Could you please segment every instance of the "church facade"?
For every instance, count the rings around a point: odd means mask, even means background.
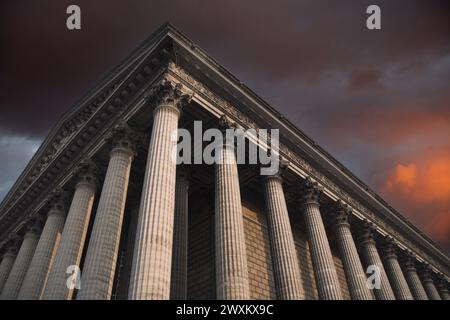
[[[59,120],[0,205],[0,299],[62,300],[69,299],[258,299],[449,300],[450,258],[445,252],[323,149],[172,26],[166,23]],[[192,133],[194,121],[201,121],[204,128],[279,129],[280,170],[270,175],[261,175],[258,164],[237,164],[234,146],[224,143],[219,156],[228,161],[214,164],[176,164],[171,157],[176,142],[171,134],[182,128]],[[248,137],[246,143],[268,151],[270,147]]]

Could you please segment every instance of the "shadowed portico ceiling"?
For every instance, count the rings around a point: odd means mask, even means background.
[[[391,225],[438,262],[449,275],[450,259],[442,249],[401,215],[365,184],[281,114],[263,100],[208,55],[194,43],[167,22],[157,30],[118,66],[111,71],[108,76],[78,102],[58,121],[0,205],[0,243],[5,241],[10,231],[18,229],[17,223],[27,217],[36,206],[44,201],[39,197],[54,188],[53,181],[62,179],[61,172],[68,166],[73,166],[74,155],[81,151],[89,139],[100,134],[109,121],[120,114],[133,98],[155,74],[163,72],[162,65],[169,60],[179,66],[195,79],[250,118],[260,128],[275,128],[280,129],[281,142],[303,158],[317,171],[360,203],[382,221]]]

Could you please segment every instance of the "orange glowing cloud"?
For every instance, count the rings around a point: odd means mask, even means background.
[[[330,136],[339,137],[339,143],[344,146],[353,147],[353,140],[361,140],[366,144],[394,148],[404,145],[426,145],[430,146],[439,143],[447,143],[443,140],[450,136],[450,109],[448,106],[436,108],[440,111],[432,112],[423,107],[417,106],[413,103],[402,105],[394,105],[390,108],[382,107],[362,107],[355,110],[351,109],[335,115],[331,124],[320,128],[327,131]]]
[[[418,194],[425,200],[431,201],[434,200],[450,200],[450,154],[446,157],[432,159],[428,165],[425,171],[425,176],[423,180],[422,192]]]
[[[392,175],[385,181],[384,190],[388,192],[392,192],[396,190],[396,189],[400,190],[404,194],[408,193],[416,186],[417,180],[417,168],[415,164],[411,164],[407,165],[398,164],[395,169]]]
[[[400,212],[409,218],[434,239],[446,247],[450,247],[450,151],[435,153],[425,153],[415,158],[414,160],[407,164],[398,163],[384,181],[380,188],[381,193],[391,202],[399,208]]]

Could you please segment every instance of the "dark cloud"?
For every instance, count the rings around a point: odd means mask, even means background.
[[[379,84],[379,81],[382,77],[382,73],[381,75],[379,71],[372,69],[362,69],[358,70],[353,70],[350,74],[350,82],[349,84],[350,88],[356,89],[363,88],[376,85]]]
[[[39,146],[39,140],[25,138],[23,137],[0,136],[0,151],[1,149],[0,164],[3,170],[0,170],[0,200],[4,197],[20,174]]]
[[[450,2],[443,0],[416,1],[412,0],[376,1],[382,12],[382,31],[370,31],[365,28],[365,9],[372,1],[358,0],[336,1],[244,1],[240,0],[222,1],[199,0],[187,1],[126,1],[37,1],[11,0],[0,3],[0,136],[2,140],[0,162],[11,174],[0,176],[0,199],[31,155],[30,146],[38,143],[62,114],[109,71],[165,21],[170,21],[250,87],[292,120],[365,181],[381,192],[398,165],[426,163],[418,156],[429,150],[446,150],[450,131],[449,95],[450,89]],[[417,201],[417,194],[402,194],[394,189],[385,195],[402,211],[448,248],[436,231],[424,222],[407,203],[417,203],[417,207],[425,203]],[[79,4],[82,10],[82,30],[74,32],[65,29],[66,7],[70,4]],[[434,224],[444,220],[437,215]],[[447,210],[443,204],[439,212]]]

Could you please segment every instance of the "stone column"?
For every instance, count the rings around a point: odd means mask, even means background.
[[[23,241],[21,245],[11,270],[5,284],[0,297],[1,300],[15,300],[18,294],[31,261],[37,245],[41,228],[41,221],[37,219],[29,223],[26,230]]]
[[[428,297],[418,275],[415,266],[415,259],[413,255],[409,252],[405,255],[404,264],[404,274],[412,294],[415,300],[428,300]]]
[[[187,299],[187,269],[188,247],[188,192],[189,186],[188,173],[186,169],[178,166],[177,171],[175,201],[174,231],[173,242],[172,268],[171,281],[171,299],[176,300],[183,300]]]
[[[305,182],[304,195],[304,214],[307,234],[312,262],[318,291],[319,299],[326,300],[340,300],[343,298],[339,281],[325,229],[319,208],[319,197],[323,189],[308,177]]]
[[[384,265],[388,278],[397,300],[413,300],[413,297],[409,288],[406,280],[404,276],[397,258],[395,241],[392,237],[388,236],[384,239],[383,250],[383,259]]]
[[[364,222],[362,227],[360,231],[358,242],[359,242],[360,250],[361,255],[366,267],[373,266],[379,271],[380,279],[380,288],[374,288],[373,291],[377,300],[395,300],[395,296],[390,284],[375,244],[374,233],[374,229],[371,223]]]
[[[218,152],[217,162],[215,166],[215,238],[216,270],[216,293],[217,299],[224,300],[250,299],[245,237],[239,181],[234,142],[225,140],[223,145]],[[227,121],[225,117],[222,117],[219,126],[223,133],[232,125]]]
[[[154,112],[153,124],[140,207],[129,290],[129,299],[136,300],[165,300],[170,298],[170,285],[172,254],[176,172],[176,162],[173,157],[177,142],[172,136],[177,130],[181,109],[189,100],[187,95],[182,94],[180,84],[173,88],[170,82],[164,81],[158,88],[156,95],[157,106]]]
[[[90,238],[82,273],[82,285],[77,294],[77,300],[107,300],[111,298],[112,291],[120,240],[130,173],[134,154],[135,135],[124,122],[115,127],[108,138],[110,146],[110,158]]]
[[[441,274],[438,279],[437,284],[437,288],[442,300],[450,300],[450,295],[448,289],[448,283],[444,276]]]
[[[363,268],[350,230],[349,217],[352,211],[346,204],[339,200],[336,206],[336,214],[334,218],[333,229],[338,247],[340,252],[343,268],[345,273],[350,294],[353,300],[373,300],[373,295],[367,285],[367,278]]]
[[[422,274],[422,282],[425,290],[430,301],[431,300],[442,300],[436,287],[433,280],[433,272],[428,264],[426,264],[423,269]]]
[[[268,223],[274,273],[278,299],[285,300],[297,300],[304,299],[304,295],[301,280],[299,265],[287,207],[282,184],[282,173],[286,168],[288,164],[280,163],[280,171],[273,175],[262,176],[265,200],[266,211]]]
[[[54,262],[50,271],[43,295],[44,300],[72,300],[73,290],[78,287],[68,286],[70,282],[69,279],[73,279],[76,275],[76,268],[80,268],[80,262],[95,195],[97,186],[97,168],[91,160],[86,160],[81,162],[77,170],[77,177],[78,181],[75,187],[75,192],[69,209],[59,245]]]
[[[61,235],[63,229],[67,211],[67,194],[61,191],[54,192],[50,201],[50,207],[44,227],[29,268],[27,272],[18,296],[18,300],[37,300],[41,298],[43,288],[46,281],[60,241]]]
[[[2,260],[0,264],[0,294],[9,275],[12,268],[17,255],[18,247],[17,239],[11,239],[6,246],[6,250],[3,256]]]

